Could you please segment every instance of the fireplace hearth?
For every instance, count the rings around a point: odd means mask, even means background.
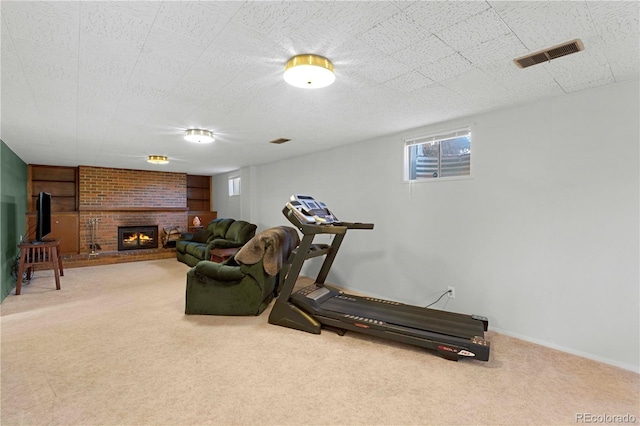
[[[129,250],[154,249],[158,248],[158,225],[152,226],[126,226],[118,227],[118,251]]]

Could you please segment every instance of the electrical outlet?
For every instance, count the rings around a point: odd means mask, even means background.
[[[452,299],[455,299],[456,295],[455,291],[455,287],[449,286],[448,287],[448,297]]]

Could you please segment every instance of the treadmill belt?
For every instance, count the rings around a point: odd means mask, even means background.
[[[320,309],[337,313],[341,313],[378,320],[391,324],[423,330],[427,330],[438,333],[467,339],[484,335],[484,327],[482,322],[465,315],[408,305],[357,296],[342,294],[344,295],[331,297],[320,305]]]

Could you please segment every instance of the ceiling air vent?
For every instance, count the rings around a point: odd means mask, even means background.
[[[550,60],[578,52],[584,50],[584,47],[582,43],[578,38],[569,42],[533,53],[513,60],[519,68],[524,68],[541,63],[550,61]]]
[[[291,140],[292,139],[283,138],[280,138],[272,140],[268,143],[278,144],[282,144]]]

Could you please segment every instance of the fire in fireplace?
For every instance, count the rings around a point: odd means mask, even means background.
[[[118,251],[127,250],[152,249],[158,248],[158,225],[154,226],[132,226],[118,227]]]

